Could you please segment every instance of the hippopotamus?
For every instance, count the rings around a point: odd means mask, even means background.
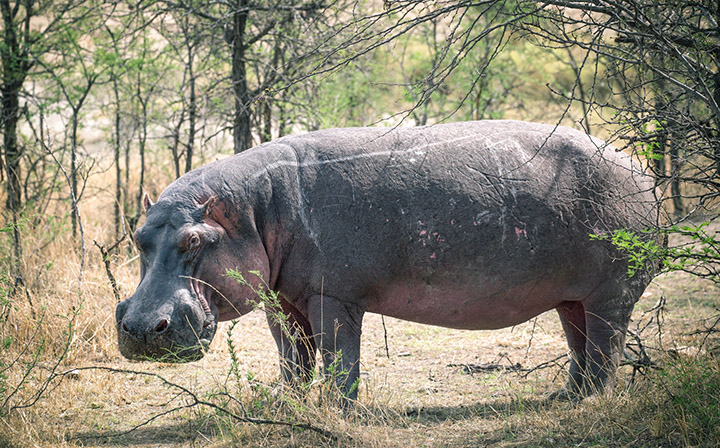
[[[659,215],[653,181],[631,157],[582,132],[563,127],[524,122],[491,120],[416,127],[331,129],[284,137],[188,172],[167,187],[155,203],[145,196],[146,221],[133,235],[141,260],[141,280],[135,292],[116,307],[116,320],[120,352],[129,359],[199,360],[214,337],[218,322],[234,319],[258,307],[258,291],[273,293],[283,320],[269,312],[268,322],[280,354],[282,377],[289,381],[307,376],[315,367],[317,349],[347,400],[357,399],[362,320],[365,313],[376,313],[425,324],[460,329],[496,329],[519,324],[554,308],[558,313],[570,350],[569,382],[560,392],[581,396],[612,387],[633,307],[654,275],[651,266],[628,273],[628,255],[604,238],[620,228],[633,233],[655,226]],[[246,279],[241,282],[228,272],[237,272]]]

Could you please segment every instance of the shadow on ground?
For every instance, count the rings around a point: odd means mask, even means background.
[[[97,446],[151,446],[156,445],[167,446],[175,444],[191,443],[196,440],[206,441],[214,436],[212,427],[209,427],[206,419],[197,419],[174,423],[159,423],[151,424],[126,432],[88,431],[68,434],[68,441],[84,445]]]
[[[549,409],[558,401],[542,397],[540,398],[532,398],[520,400],[498,400],[491,402],[481,402],[471,405],[426,407],[408,408],[400,414],[415,422],[428,424],[464,420],[471,418],[509,417],[517,413],[522,413],[530,411],[536,411]]]

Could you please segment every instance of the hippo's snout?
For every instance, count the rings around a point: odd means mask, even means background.
[[[211,314],[207,314],[196,301],[194,305],[189,298],[182,298],[148,311],[146,305],[148,301],[134,295],[117,305],[116,312],[116,321],[120,353],[129,360],[143,360],[169,362],[184,362],[197,360],[203,357],[213,338],[216,330],[216,318]]]
[[[167,331],[170,326],[169,318],[161,317],[154,324],[147,328],[143,328],[136,322],[129,322],[126,320],[122,320],[120,326],[120,330],[129,337],[139,341],[141,340],[145,342],[154,338],[162,336]]]

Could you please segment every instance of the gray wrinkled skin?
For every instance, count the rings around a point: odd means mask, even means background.
[[[121,353],[131,359],[163,357],[169,353],[178,360],[198,359],[214,334],[217,322],[236,318],[252,309],[253,292],[226,276],[226,269],[238,269],[254,284],[250,271],[259,271],[269,288],[280,293],[283,307],[302,343],[293,348],[272,319],[268,319],[280,352],[284,377],[289,380],[314,368],[316,348],[320,348],[325,366],[335,361],[344,373],[337,381],[348,397],[355,399],[362,317],[366,311],[449,328],[488,329],[516,325],[553,308],[558,311],[571,351],[570,381],[561,396],[586,394],[612,385],[632,309],[652,277],[645,270],[628,279],[626,260],[608,242],[591,240],[589,236],[619,229],[640,230],[657,225],[657,212],[652,183],[628,157],[575,130],[513,121],[483,121],[400,129],[374,128],[335,129],[282,138],[190,172],[169,186],[154,205],[148,202],[147,221],[134,235],[142,254],[143,276],[136,292],[118,306],[116,314]]]

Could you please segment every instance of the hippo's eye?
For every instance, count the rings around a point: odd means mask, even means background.
[[[200,244],[200,237],[196,234],[192,234],[189,239],[188,241],[188,245],[189,249],[196,249]]]

